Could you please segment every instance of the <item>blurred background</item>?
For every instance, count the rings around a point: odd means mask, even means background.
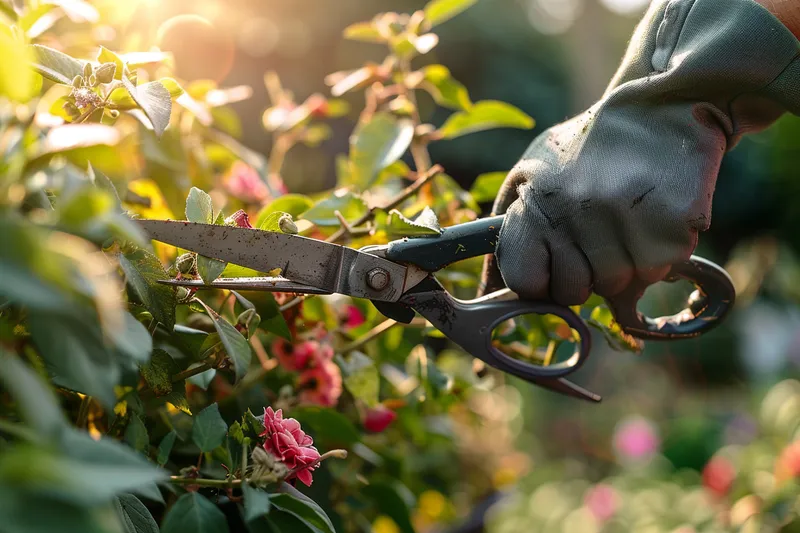
[[[593,358],[576,381],[605,396],[602,405],[581,404],[512,381],[492,392],[476,393],[469,407],[485,419],[479,432],[452,413],[457,442],[465,465],[481,465],[473,470],[452,465],[451,484],[439,479],[419,501],[415,525],[422,532],[467,518],[473,500],[511,493],[510,504],[492,507],[486,530],[501,532],[534,531],[718,531],[698,525],[721,508],[708,503],[708,493],[726,499],[730,531],[763,506],[782,476],[779,464],[787,445],[800,437],[800,368],[800,263],[796,262],[800,243],[800,119],[786,116],[769,130],[746,139],[725,158],[715,195],[711,230],[702,236],[697,253],[726,266],[736,282],[739,299],[734,315],[727,323],[701,339],[665,345],[649,344],[641,356],[611,351],[598,338]],[[446,64],[475,100],[494,99],[510,102],[537,120],[534,130],[496,130],[433,144],[430,154],[466,189],[480,173],[509,170],[537,134],[579,112],[598,99],[615,70],[634,27],[648,5],[647,0],[480,0],[475,6],[439,28],[440,45],[420,61]],[[232,105],[241,116],[242,143],[267,155],[272,140],[261,124],[262,111],[270,106],[263,81],[264,71],[275,70],[300,102],[315,92],[328,94],[325,75],[383,59],[385,47],[343,40],[343,28],[385,11],[412,12],[426,4],[423,0],[130,0],[114,1],[116,21],[103,39],[122,50],[138,48],[128,35],[173,53],[179,79],[214,79],[222,86],[248,85],[254,88],[252,98]],[[345,153],[357,113],[333,121],[334,137],[315,150],[298,145],[287,157],[283,178],[290,192],[313,193],[335,186],[335,154]],[[674,311],[679,294],[661,287],[650,289],[645,307],[652,313]],[[423,99],[421,113],[438,126],[450,113]],[[399,532],[389,518],[371,526],[379,533]],[[348,97],[356,110],[363,106],[361,93]],[[800,472],[800,451],[787,460]],[[483,521],[477,518],[465,531],[480,531]],[[760,522],[753,531],[772,530]]]

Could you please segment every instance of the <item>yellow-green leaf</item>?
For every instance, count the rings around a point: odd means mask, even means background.
[[[468,92],[465,86],[453,78],[448,68],[442,65],[435,64],[426,66],[422,70],[426,82],[421,86],[428,91],[439,105],[458,110],[468,110],[472,105]]]
[[[499,101],[488,100],[475,103],[471,108],[465,111],[457,112],[450,116],[438,132],[443,139],[451,139],[473,133],[496,128],[510,128],[529,129],[533,127],[535,123],[533,119],[522,111],[510,104]]]
[[[54,49],[40,45],[32,45],[35,54],[35,58],[33,62],[33,69],[44,77],[56,82],[68,85],[71,85],[72,81],[75,76],[82,75],[85,62],[81,61]]]
[[[437,218],[435,214],[429,207],[425,207],[418,217],[414,220],[409,219],[396,209],[390,210],[387,222],[387,229],[389,233],[395,235],[413,237],[411,236],[437,235],[441,233],[441,229]]]
[[[365,42],[378,43],[382,43],[386,41],[381,35],[379,31],[372,22],[359,22],[346,27],[342,35],[347,39]]]
[[[375,114],[369,121],[360,123],[351,137],[350,148],[350,177],[354,184],[362,190],[368,188],[379,172],[402,157],[412,141],[414,132],[413,123],[407,119],[399,119],[388,113],[382,112]]]
[[[110,62],[116,64],[116,70],[114,74],[114,79],[119,80],[123,80],[124,67],[124,63],[120,56],[102,46],[96,60],[101,64]]]
[[[348,191],[346,192],[338,192],[323,200],[317,203],[310,209],[303,214],[303,218],[319,226],[340,226],[340,221],[335,215],[335,211],[339,211],[340,213],[348,223],[353,223],[368,212],[368,207],[365,201],[360,197]]]
[[[34,60],[34,55],[24,42],[3,31],[0,31],[0,80],[0,94],[15,102],[26,103],[38,92],[40,86],[37,82],[38,77],[30,67]]]
[[[454,17],[475,4],[478,0],[432,0],[424,7],[425,19],[430,28],[431,27],[438,25]]]
[[[487,202],[495,199],[508,172],[495,172],[485,173],[478,176],[470,189],[470,193],[476,202]]]

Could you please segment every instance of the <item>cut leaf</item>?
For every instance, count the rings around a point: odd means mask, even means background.
[[[379,172],[402,157],[410,145],[414,134],[413,122],[407,119],[399,119],[388,113],[382,112],[376,114],[367,122],[363,122],[358,125],[350,140],[350,172],[353,183],[359,188],[363,190],[369,187]]]
[[[123,526],[125,533],[159,533],[158,525],[146,507],[139,499],[132,495],[128,494],[121,494],[115,500],[115,504],[118,516]]]
[[[33,64],[33,69],[44,77],[61,84],[70,85],[75,77],[83,74],[85,62],[81,61],[54,49],[42,45],[34,44],[32,47],[35,53],[36,58]]]
[[[292,216],[287,213],[279,211],[270,213],[265,213],[262,211],[259,216],[255,226],[258,229],[273,232],[284,232],[280,226],[281,217],[288,216],[290,220]]]
[[[282,211],[291,215],[295,218],[300,216],[314,205],[313,200],[307,196],[299,194],[286,194],[273,201],[260,211],[257,220],[256,227],[258,227],[262,217],[276,211]]]
[[[531,129],[535,124],[532,118],[517,108],[504,102],[488,100],[475,103],[469,110],[457,112],[450,116],[438,132],[445,139],[451,139],[468,134],[495,128],[510,128]]]
[[[303,214],[303,218],[320,226],[339,226],[340,222],[334,213],[338,210],[345,219],[350,223],[354,222],[366,214],[369,209],[365,201],[359,196],[349,191],[338,191],[325,199],[317,203],[310,209]]]
[[[148,83],[141,86],[136,87],[127,77],[123,77],[122,82],[125,88],[133,99],[143,111],[151,122],[155,133],[160,138],[169,123],[172,106],[172,101],[170,93],[164,85],[157,81]]]
[[[182,495],[170,509],[163,521],[160,533],[228,533],[229,531],[226,518],[222,511],[213,503],[197,492],[190,492]]]
[[[424,7],[425,19],[430,28],[438,25],[454,17],[475,4],[478,0],[432,0]]]
[[[207,193],[195,187],[192,187],[186,201],[186,217],[190,222],[210,224],[215,223],[212,199]],[[206,283],[210,283],[220,276],[225,269],[227,263],[216,259],[198,255],[197,258],[197,270],[202,280]]]
[[[143,249],[134,247],[126,247],[118,257],[118,261],[125,274],[128,285],[155,319],[163,325],[168,331],[172,331],[175,325],[175,311],[177,304],[175,289],[170,286],[159,283],[157,281],[168,279],[169,277],[158,259],[152,254]]]
[[[210,452],[222,444],[224,440],[228,427],[219,412],[218,404],[214,403],[206,408],[194,417],[194,421],[192,431],[192,439],[202,452]]]
[[[448,68],[442,65],[435,65],[429,65],[423,68],[424,80],[429,83],[423,85],[424,88],[429,91],[434,99],[439,105],[458,110],[466,110],[473,106],[467,90],[465,86],[453,78]]]
[[[469,192],[476,202],[487,202],[495,200],[504,181],[508,173],[506,172],[492,172],[479,175],[476,179]]]
[[[395,209],[390,211],[387,221],[387,226],[388,230],[391,234],[410,237],[414,236],[433,235],[439,235],[442,231],[437,218],[434,212],[430,208],[426,206],[418,217],[413,221],[404,216],[401,212]]]

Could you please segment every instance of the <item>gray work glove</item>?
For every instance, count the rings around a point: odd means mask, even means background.
[[[485,292],[499,288],[502,282],[526,299],[549,299],[568,306],[583,303],[592,292],[610,299],[637,279],[647,284],[662,280],[672,264],[689,258],[697,244],[698,233],[709,228],[713,192],[722,156],[746,133],[764,129],[786,111],[800,111],[800,43],[772,14],[752,0],[656,0],[640,23],[618,71],[601,100],[586,112],[541,134],[510,173],[495,202],[494,214],[507,213],[497,246],[496,260],[489,258],[484,269]]]

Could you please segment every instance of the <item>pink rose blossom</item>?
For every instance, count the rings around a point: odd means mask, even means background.
[[[342,377],[339,367],[329,358],[323,357],[320,353],[327,354],[327,350],[320,350],[311,367],[302,372],[298,384],[300,402],[314,404],[326,407],[331,407],[335,406],[342,392]],[[332,358],[332,349],[328,346],[330,352]]]
[[[646,461],[650,459],[658,452],[660,445],[660,440],[655,426],[649,421],[640,417],[634,417],[618,424],[614,436],[614,446],[620,459],[636,461]]]
[[[258,436],[265,437],[263,447],[266,451],[271,453],[280,460],[291,470],[308,466],[287,478],[295,477],[307,486],[312,486],[312,471],[318,467],[315,463],[321,457],[318,451],[313,445],[313,439],[302,430],[298,421],[292,418],[284,419],[281,408],[275,411],[270,407],[266,407],[264,413],[264,431]]]
[[[319,350],[319,343],[312,341],[305,341],[295,346],[282,338],[278,338],[273,342],[272,349],[273,354],[284,368],[293,371],[299,371],[305,369]]]
[[[269,198],[269,189],[258,174],[255,169],[240,161],[236,161],[231,167],[226,177],[224,182],[226,190],[232,195],[245,202],[258,204],[262,203]]]
[[[619,506],[619,497],[615,489],[609,485],[603,484],[598,484],[589,489],[584,498],[584,504],[598,521],[602,523],[613,517]]]
[[[247,214],[244,210],[239,210],[233,214],[225,219],[225,223],[245,228],[254,228],[250,222]]]

